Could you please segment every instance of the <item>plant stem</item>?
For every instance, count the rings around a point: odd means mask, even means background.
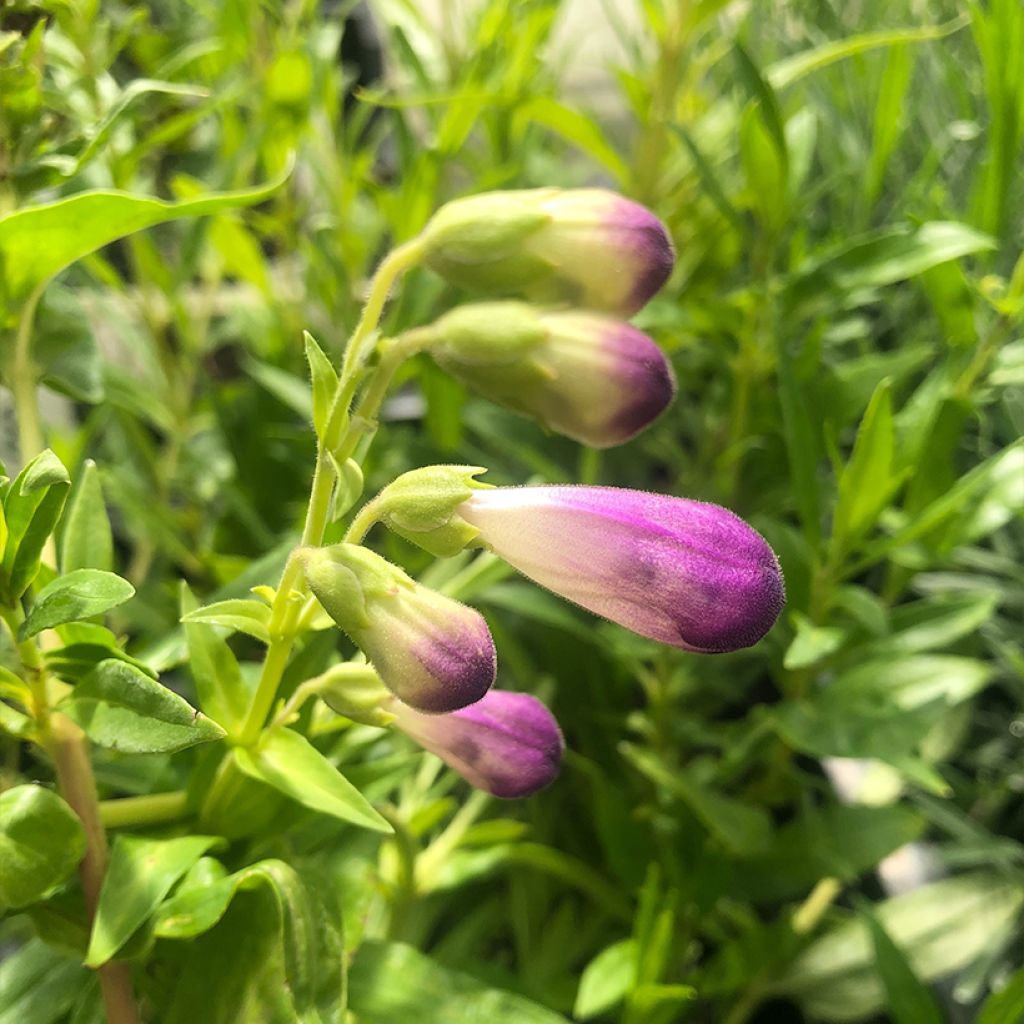
[[[177,820],[185,815],[187,810],[187,794],[184,790],[140,796],[100,801],[99,806],[100,819],[106,828],[135,827]]]
[[[42,451],[45,445],[40,419],[37,392],[38,381],[30,350],[31,330],[35,313],[43,292],[43,286],[39,286],[30,295],[22,308],[15,339],[14,351],[9,370],[9,382],[14,400],[19,439],[19,446],[22,462],[26,463],[35,455]]]
[[[420,260],[424,247],[420,239],[414,239],[393,251],[380,265],[373,279],[363,313],[347,346],[323,438],[319,439],[311,491],[300,545],[304,547],[320,545],[329,519],[335,474],[332,466],[343,464],[355,450],[361,437],[374,429],[377,414],[395,370],[414,351],[425,343],[427,331],[411,331],[385,345],[379,363],[372,372],[364,393],[347,425],[344,416],[355,389],[362,361],[360,351],[365,340],[377,327],[388,295],[397,277]],[[255,692],[237,738],[238,744],[249,745],[255,743],[271,709],[294,642],[294,626],[302,607],[305,590],[300,563],[294,552],[286,564],[274,601],[268,626],[271,637]]]

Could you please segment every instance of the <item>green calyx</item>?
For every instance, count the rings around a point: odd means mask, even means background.
[[[372,666],[350,663],[343,663],[330,668],[314,680],[316,691],[324,702],[334,711],[356,722],[374,726],[387,727],[396,717],[386,708],[395,700]]]
[[[440,360],[467,366],[503,366],[521,361],[548,339],[550,332],[543,322],[540,311],[528,304],[514,301],[504,301],[461,306],[442,316],[431,328],[437,340],[429,349]]]
[[[456,511],[472,494],[473,490],[489,486],[476,482],[474,478],[487,470],[481,467],[456,465],[427,466],[404,474],[385,488],[374,501],[378,519],[394,532],[438,557],[449,557],[462,551],[476,539],[479,531],[460,517]]]

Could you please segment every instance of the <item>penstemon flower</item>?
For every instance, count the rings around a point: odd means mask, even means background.
[[[438,211],[423,231],[424,262],[452,283],[485,294],[522,296],[540,301],[559,302],[628,317],[643,307],[667,280],[674,262],[674,251],[664,225],[649,210],[613,192],[601,189],[541,189],[487,193],[451,201]]]
[[[475,490],[457,509],[458,516],[479,531],[478,539],[530,579],[587,609],[654,640],[693,651],[709,653],[730,651],[753,645],[770,629],[784,605],[784,582],[776,556],[762,536],[732,512],[712,504],[632,490],[581,486],[535,486]]]
[[[539,421],[544,426],[595,447],[607,447],[628,441],[650,425],[674,399],[675,383],[669,362],[654,341],[631,325],[608,316],[582,311],[545,310],[512,301],[474,304],[457,308],[436,322],[430,330],[438,339],[428,349],[442,367],[489,399]]]
[[[305,549],[299,554],[308,585],[329,615],[364,652],[387,687],[405,703],[427,713],[450,712],[479,700],[493,684],[496,672],[496,651],[487,624],[478,611],[425,587],[374,552],[350,543],[326,548]]]
[[[480,701],[447,715],[424,715],[394,700],[387,708],[395,716],[394,725],[444,761],[474,786],[502,798],[525,797],[548,785],[558,773],[564,748],[562,734],[552,714],[537,698],[525,693],[491,690]]]

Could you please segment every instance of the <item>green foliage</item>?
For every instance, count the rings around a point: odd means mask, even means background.
[[[388,73],[382,77],[349,5],[45,2],[0,13],[0,415],[12,407],[17,445],[0,436],[0,745],[0,1024],[93,1024],[111,971],[127,968],[144,1015],[170,1023],[458,1021],[758,1024],[767,1020],[1011,1023],[1023,1017],[1020,767],[1024,588],[1024,262],[1020,250],[1024,14],[1016,1],[877,4],[599,3],[505,0],[451,6],[439,28],[421,4],[369,3]],[[370,533],[368,543],[425,585],[484,611],[497,644],[502,687],[537,693],[558,717],[569,749],[559,781],[525,802],[497,803],[378,723],[389,713],[376,705],[356,720],[330,710],[331,679],[375,677],[287,566],[290,552],[320,526],[325,544],[340,543],[361,502],[406,472],[435,464],[487,466],[489,484],[582,483],[635,487],[721,503],[750,521],[771,541],[786,574],[788,609],[756,648],[712,658],[668,650],[600,621],[518,578],[491,555],[465,551],[426,514]],[[479,398],[422,356],[393,367],[394,396],[376,410],[346,404],[383,380],[376,341],[437,320],[463,297],[424,268],[374,291],[373,270],[450,199],[491,190],[608,184],[657,212],[679,254],[673,278],[635,320],[671,357],[680,394],[665,416],[628,446],[593,453]],[[111,851],[94,924],[88,909],[88,781],[62,764],[75,723],[83,731]],[[338,478],[311,527],[306,503],[319,442],[335,434],[321,479]],[[346,352],[368,297],[382,314]]]

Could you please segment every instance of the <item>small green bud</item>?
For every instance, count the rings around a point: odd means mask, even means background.
[[[465,549],[475,538],[478,531],[459,516],[455,511],[475,490],[489,485],[478,483],[472,478],[487,471],[480,467],[453,465],[441,465],[420,468],[403,474],[382,490],[373,503],[379,519],[392,531],[439,557],[449,557]]]

